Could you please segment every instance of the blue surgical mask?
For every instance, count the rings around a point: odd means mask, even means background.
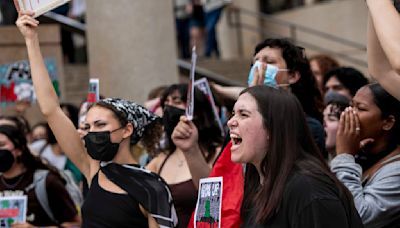
[[[276,81],[276,76],[279,71],[288,71],[288,69],[280,69],[277,67],[273,65],[269,64],[267,64],[267,67],[265,73],[264,85],[269,86],[276,88],[280,86],[287,86],[287,84],[282,85],[278,85]],[[253,65],[249,73],[248,80],[248,86],[250,86],[254,78],[254,75],[256,68],[260,68],[261,66],[261,62],[257,60]]]

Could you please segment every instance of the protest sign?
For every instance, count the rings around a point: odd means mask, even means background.
[[[9,228],[14,223],[25,223],[26,219],[27,209],[27,197],[25,196],[3,196],[1,197],[0,198],[0,227],[3,228]]]
[[[99,101],[99,79],[95,78],[91,78],[89,82],[89,88],[87,98],[87,102],[90,103],[94,103],[98,101]]]
[[[37,17],[60,6],[64,4],[69,2],[71,0],[14,0],[14,3],[16,8],[18,12],[22,10],[23,11],[30,11],[34,12],[34,17]]]
[[[25,60],[19,61],[9,64],[0,65],[0,107],[5,107],[16,103],[21,101],[31,103],[35,102],[36,98],[32,82],[30,69],[29,62]],[[59,83],[58,79],[57,72],[56,60],[52,58],[45,58],[45,64],[52,82],[57,94],[60,95],[59,87]]]
[[[194,81],[196,64],[197,60],[196,47],[194,46],[192,50],[191,64],[190,77],[188,85],[187,98],[185,116],[186,114],[187,119],[191,121],[193,119],[194,105]]]
[[[195,215],[194,228],[220,228],[221,214],[222,195],[223,181],[223,177],[214,177],[210,178],[206,178],[200,179],[198,197],[195,211]]]
[[[221,134],[224,135],[224,130],[215,104],[214,98],[212,93],[207,79],[206,78],[202,78],[200,79],[195,81],[194,85],[203,92],[206,96],[212,107],[215,119],[217,122],[221,131]]]

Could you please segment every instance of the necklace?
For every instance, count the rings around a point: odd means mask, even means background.
[[[178,163],[178,167],[182,167],[184,164],[184,160],[179,160]]]
[[[7,183],[4,179],[3,174],[1,177],[0,175],[0,180],[3,185],[7,188],[9,189],[13,189],[21,182],[25,175],[25,173],[21,175],[19,175],[21,176],[17,178],[19,179],[15,178],[11,178],[10,180],[18,179],[17,180],[15,183],[11,184]]]

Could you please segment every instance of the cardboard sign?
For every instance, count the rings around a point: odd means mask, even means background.
[[[25,195],[23,196],[8,196],[0,197],[0,227],[2,228],[6,228],[10,227],[14,223],[22,223],[26,222],[27,206],[27,196]]]
[[[195,211],[195,215],[194,228],[220,228],[222,199],[223,179],[222,177],[214,177],[212,178],[206,178],[200,179],[198,197]]]
[[[192,50],[191,64],[190,77],[188,85],[187,97],[186,108],[185,114],[188,120],[193,120],[194,104],[194,81],[196,64],[197,60],[196,47],[194,46]]]
[[[208,100],[210,103],[211,104],[215,119],[217,122],[221,131],[222,136],[224,135],[224,131],[221,120],[220,120],[219,116],[215,103],[212,92],[211,91],[207,78],[202,78],[200,79],[195,81],[194,85],[199,89],[207,96]]]
[[[18,12],[22,10],[23,11],[29,11],[27,10],[34,12],[34,17],[37,17],[60,6],[64,4],[69,2],[71,0],[14,0],[14,3],[16,8]]]
[[[98,101],[99,101],[99,79],[95,78],[91,78],[89,82],[89,88],[87,98],[87,102],[90,103],[94,103]]]

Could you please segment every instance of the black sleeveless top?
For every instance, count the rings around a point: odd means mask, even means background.
[[[178,224],[177,228],[184,228],[188,227],[192,214],[195,209],[197,201],[197,190],[191,178],[189,180],[174,184],[168,184],[171,192],[178,219]],[[163,162],[160,167],[158,174],[160,174],[166,162],[170,156],[170,153]]]
[[[82,228],[120,228],[144,227],[142,228],[148,227],[148,220],[142,213],[139,207],[139,203],[133,198],[126,194],[113,193],[105,190],[98,184],[98,173],[93,178],[86,198],[82,208],[82,217],[83,219]]]

